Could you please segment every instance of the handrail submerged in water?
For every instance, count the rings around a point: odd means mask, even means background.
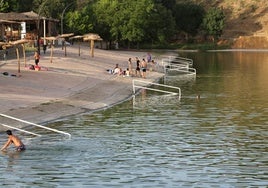
[[[179,95],[179,98],[181,98],[181,89],[178,87],[167,85],[161,84],[150,82],[138,80],[134,80],[132,81],[133,85],[132,83],[133,87],[133,91],[134,95],[136,90],[135,89],[135,88],[139,88],[146,89],[150,90],[155,91],[166,93],[174,95]],[[144,86],[138,86],[134,83],[137,82],[143,83],[149,85],[155,85],[163,87],[170,88],[178,90],[178,92],[174,92],[163,90],[151,88]]]
[[[1,123],[1,125],[6,127],[10,128],[21,131],[22,132],[23,132],[37,136],[42,136],[39,134],[33,133],[29,131],[28,131],[18,128],[4,124]]]
[[[194,68],[189,67],[189,64],[186,63],[184,64],[170,63],[166,66],[164,66],[164,71],[165,75],[168,71],[169,70],[173,70],[183,73],[194,75],[196,74],[196,69]]]
[[[25,123],[31,125],[42,128],[48,130],[59,133],[66,135],[70,136],[68,137],[71,138],[71,134],[67,133],[68,132],[59,131],[59,130],[47,127],[34,123],[27,121],[17,118],[7,115],[3,114],[0,114],[0,116],[6,117],[11,119]]]

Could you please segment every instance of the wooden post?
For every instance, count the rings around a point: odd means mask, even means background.
[[[67,54],[66,47],[66,43],[64,43],[65,56],[66,58]]]
[[[51,50],[50,59],[50,63],[52,63],[53,53],[54,46],[53,42],[55,41],[52,41]]]
[[[91,57],[94,57],[94,40],[89,40],[91,41],[90,44],[91,53]]]
[[[21,44],[22,46],[24,59],[24,65],[26,68],[26,61],[25,48],[25,44]]]
[[[80,57],[81,52],[80,45],[80,41],[78,42],[79,44],[79,50],[78,51]]]
[[[18,63],[18,73],[20,73],[20,63],[19,50],[17,46],[16,47],[16,51]]]

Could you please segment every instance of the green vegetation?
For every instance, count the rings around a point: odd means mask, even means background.
[[[61,20],[63,15],[64,33],[73,33],[81,35],[88,33],[98,33],[103,39],[111,43],[118,42],[120,47],[125,48],[180,48],[184,49],[195,48],[217,48],[216,43],[210,45],[206,43],[201,45],[197,42],[197,38],[201,37],[205,39],[211,36],[216,40],[221,36],[224,24],[224,13],[219,9],[212,9],[206,12],[204,7],[199,4],[192,3],[192,1],[160,0],[68,0],[0,0],[0,12],[7,12],[13,11],[18,12],[34,11],[42,16],[51,17]],[[59,21],[59,28],[61,27]]]
[[[220,37],[223,31],[224,23],[225,16],[224,15],[223,11],[218,8],[211,8],[207,13],[204,18],[203,21],[203,28],[206,33],[207,34],[212,36],[213,37],[213,41],[219,37]]]

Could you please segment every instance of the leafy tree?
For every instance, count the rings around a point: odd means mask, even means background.
[[[203,20],[203,29],[205,30],[206,34],[210,35],[213,37],[213,41],[222,35],[223,30],[224,26],[224,22],[225,16],[222,10],[218,8],[212,8],[210,9],[209,9],[205,16]]]
[[[167,9],[172,11],[173,13],[174,8],[176,5],[176,0],[154,0],[155,4],[161,4],[163,6]]]
[[[83,9],[85,7],[89,5],[89,4],[93,4],[95,2],[99,0],[76,0],[76,6],[77,4],[76,10],[78,10],[78,11]],[[71,0],[71,2],[75,2],[72,0]]]
[[[112,34],[112,32],[110,32],[113,22],[112,24],[112,16],[110,15],[115,15],[116,13],[116,5],[113,5],[118,2],[111,2],[108,0],[100,0],[94,4],[94,13],[96,17],[97,23],[103,27],[109,28],[108,29],[110,33],[111,37],[115,37],[111,35],[115,35],[117,34]]]
[[[175,17],[176,21],[177,29],[186,33],[187,34],[186,38],[188,39],[188,34],[192,35],[192,36],[196,35],[202,23],[203,18],[205,13],[204,9],[200,6],[195,4],[189,3],[180,3],[182,4],[177,4],[175,10]]]
[[[15,6],[14,8],[13,6],[13,10],[16,12],[25,12],[32,11],[32,8],[33,0],[15,0],[13,1]]]
[[[67,25],[70,31],[70,32],[74,32],[76,34],[84,34],[89,32],[92,31],[93,27],[93,23],[92,18],[90,15],[92,15],[92,11],[90,6],[89,5],[85,7],[80,11],[68,12],[66,18]]]
[[[156,42],[158,43],[159,42],[163,44],[169,40],[174,34],[175,30],[175,20],[172,14],[171,10],[170,10],[166,8],[162,5],[160,4],[156,4],[153,10],[151,11],[150,16],[146,30],[146,38],[151,40],[152,43]]]
[[[122,34],[122,39],[125,40],[134,41],[139,42],[145,39],[147,26],[150,20],[150,14],[154,6],[152,2],[149,0],[141,0],[133,1],[129,1],[133,3],[132,4],[129,10],[127,8],[129,7],[122,7],[125,8],[124,16],[128,19],[125,20],[124,18],[122,19],[123,25],[120,26],[120,31]]]
[[[61,15],[63,11],[67,6],[69,6],[69,9],[70,10],[74,10],[75,2],[74,2],[71,0],[34,0],[33,3],[33,8],[34,12],[39,13],[43,16],[50,17],[57,19],[61,19]],[[71,6],[70,7],[69,5],[73,5]]]
[[[94,8],[97,19],[97,21],[108,26],[109,26],[111,35],[114,40],[126,40],[130,42],[140,42],[145,39],[146,35],[146,31],[145,29],[148,24],[150,16],[150,12],[154,9],[154,3],[150,0],[123,0],[125,1],[119,0],[100,0],[96,2]]]
[[[9,7],[9,3],[4,1],[5,0],[1,0],[0,3],[0,12],[7,12]]]

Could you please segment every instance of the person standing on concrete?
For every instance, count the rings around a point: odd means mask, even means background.
[[[39,61],[40,57],[39,52],[37,51],[35,51],[34,56],[35,61],[35,65],[38,66]]]
[[[43,44],[43,51],[45,55],[46,53],[47,45],[45,44]]]
[[[144,58],[141,63],[141,70],[142,72],[141,73],[143,78],[147,78],[146,77],[147,63]]]
[[[129,75],[132,75],[133,74],[132,70],[133,71],[132,59],[130,57],[128,60],[128,67]]]
[[[139,77],[141,77],[140,66],[140,61],[138,57],[136,57],[136,72],[135,73],[137,77],[139,73]]]
[[[151,55],[148,51],[146,58],[147,56],[147,63],[150,63],[152,59]]]

